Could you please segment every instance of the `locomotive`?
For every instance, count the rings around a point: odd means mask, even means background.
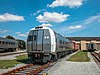
[[[73,42],[68,39],[65,39],[67,38],[57,33],[52,29],[49,27],[43,26],[39,26],[34,28],[33,28],[29,31],[27,39],[27,47],[28,57],[30,58],[35,62],[46,62],[52,60],[57,60],[57,59],[62,57],[72,52],[73,50]]]

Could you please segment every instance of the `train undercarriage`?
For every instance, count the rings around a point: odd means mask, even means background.
[[[16,51],[16,48],[0,48],[0,52],[12,52]]]
[[[42,52],[30,52],[28,53],[28,57],[35,63],[36,62],[40,62],[45,63],[49,61],[55,61],[67,55],[72,53],[74,51],[70,50],[68,50],[66,51],[59,52],[53,53],[46,53],[46,54]]]

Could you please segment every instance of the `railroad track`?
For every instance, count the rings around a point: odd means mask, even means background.
[[[95,52],[91,52],[92,57],[93,55],[94,60],[97,64],[99,67],[100,69],[100,54]]]
[[[5,73],[0,74],[1,75],[47,75],[47,71],[54,65],[58,62],[59,62],[64,58],[61,58],[57,61],[52,61],[47,63],[43,65],[37,64],[28,64],[24,66],[14,69]],[[31,61],[31,63],[32,63],[32,62]]]
[[[36,74],[40,75],[37,73],[39,73],[45,69],[49,67],[53,66],[53,62],[48,62],[47,64],[41,65],[28,64],[28,65],[20,67],[20,68],[13,69],[12,71],[9,71],[5,73],[1,74],[0,75],[38,75]],[[42,73],[42,75],[43,75],[43,74]]]
[[[4,53],[0,53],[0,57],[3,56],[5,56],[17,54],[28,53],[26,51],[23,51],[19,52],[12,52]]]

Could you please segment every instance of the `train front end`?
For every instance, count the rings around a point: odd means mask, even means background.
[[[50,60],[51,46],[51,39],[50,30],[48,28],[44,27],[38,27],[31,29],[28,35],[27,42],[27,50],[29,58],[30,58],[35,62],[48,62],[46,61]]]

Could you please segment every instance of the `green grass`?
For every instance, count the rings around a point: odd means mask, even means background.
[[[27,55],[22,55],[15,57],[18,59],[12,60],[0,60],[0,69],[7,69],[13,67],[18,64],[23,63],[27,63],[29,60]]]
[[[88,58],[87,52],[83,51],[80,51],[70,57],[67,61],[71,61],[80,62],[86,62],[90,61],[89,56]]]
[[[16,56],[17,60],[21,60],[29,58],[27,57],[29,56],[25,54],[25,55]]]

